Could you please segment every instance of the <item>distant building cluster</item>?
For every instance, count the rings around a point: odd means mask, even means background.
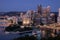
[[[33,25],[39,25],[50,24],[58,22],[57,21],[57,19],[55,18],[57,18],[55,13],[51,13],[50,10],[51,12],[50,7],[51,6],[48,6],[45,8],[42,7],[42,5],[38,5],[38,6],[36,11],[30,10],[29,10],[24,14],[25,13],[21,13],[21,15],[20,15],[22,20],[25,18],[29,19],[28,18],[35,24]]]
[[[34,10],[29,10],[27,12],[15,13],[18,14],[19,16],[16,15],[15,16],[8,16],[8,15],[5,15],[3,18],[5,17],[6,18],[5,20],[8,20],[10,23],[13,23],[13,24],[16,23],[17,24],[18,21],[23,21],[23,20],[26,21],[28,23],[30,21],[30,23],[34,23],[34,25],[44,25],[45,24],[46,25],[47,24],[57,23],[57,21],[60,22],[59,20],[60,20],[60,8],[59,8],[59,14],[58,14],[58,18],[57,18],[57,15],[55,13],[51,13],[51,9],[50,6],[47,6],[46,8],[43,8],[42,5],[39,5],[37,6],[37,10],[35,11]],[[23,23],[25,23],[23,22]],[[1,19],[1,18],[0,19]],[[26,20],[27,20],[27,21]],[[10,21],[11,21],[11,22]]]

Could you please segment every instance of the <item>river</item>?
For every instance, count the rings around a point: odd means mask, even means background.
[[[4,32],[4,27],[0,27],[0,40],[14,40],[12,39],[17,38],[21,36],[19,33],[12,33]],[[38,38],[40,39],[40,36],[39,35],[41,34],[38,32],[39,34],[36,36],[39,36]],[[30,33],[29,33],[30,35],[32,34]],[[26,33],[25,34],[26,36]],[[23,36],[24,36],[24,35],[23,34]]]

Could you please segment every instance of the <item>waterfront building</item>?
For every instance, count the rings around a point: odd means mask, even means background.
[[[32,20],[34,17],[34,11],[32,10],[28,10],[26,14],[26,16]]]
[[[48,17],[49,21],[49,24],[55,23],[55,14],[53,13],[51,13],[49,19]]]
[[[17,16],[17,21],[19,25],[22,25],[23,13],[20,13],[20,16]]]
[[[47,11],[46,7],[44,10],[43,8],[43,14],[42,12],[41,20],[42,24],[47,24],[48,22],[48,17],[46,9]]]
[[[10,25],[11,23],[6,19],[10,16],[0,16],[0,26],[4,26],[5,27]]]
[[[23,14],[22,19],[22,23],[23,25],[27,25],[31,23],[31,19],[29,18],[28,14]]]
[[[31,18],[31,10],[28,10],[26,14],[27,17],[30,18]]]
[[[12,24],[17,24],[17,20],[16,16],[11,16],[13,17],[10,17],[6,20],[11,21]]]
[[[30,22],[33,23],[35,15],[34,17],[34,13],[35,14],[33,10],[28,10],[26,14],[27,18],[28,18],[32,21]]]
[[[34,21],[35,25],[40,25],[41,21],[40,18],[41,20],[41,15],[39,13],[35,13],[34,16]]]

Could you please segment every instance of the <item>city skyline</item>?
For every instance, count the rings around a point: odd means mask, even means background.
[[[60,5],[60,0],[0,0],[0,12],[4,12],[15,11],[22,11],[33,10],[37,10],[37,5],[41,5],[40,4],[44,7],[47,7],[48,5],[51,6],[51,11],[54,12],[58,12],[58,10],[60,7],[59,3]]]

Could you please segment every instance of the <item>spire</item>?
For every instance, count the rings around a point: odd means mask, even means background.
[[[38,5],[37,7],[37,11],[38,13],[42,13],[42,5]]]

